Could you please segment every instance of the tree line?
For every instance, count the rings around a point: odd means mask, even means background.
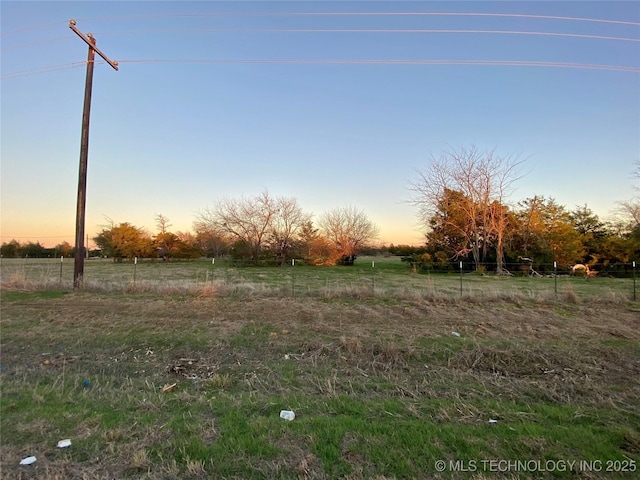
[[[427,232],[424,251],[412,254],[411,260],[423,269],[442,267],[458,260],[472,263],[476,270],[494,265],[497,274],[510,274],[506,264],[524,264],[533,269],[556,264],[562,268],[581,263],[601,270],[615,264],[626,264],[640,255],[640,198],[620,203],[618,220],[604,222],[585,205],[570,210],[550,198],[534,196],[510,205],[508,199],[515,182],[520,179],[519,168],[523,162],[514,156],[503,157],[496,155],[494,151],[482,152],[474,147],[448,151],[439,157],[432,157],[425,169],[419,170],[410,187],[413,193],[412,203],[418,207],[419,217]],[[640,164],[636,164],[635,178],[640,178]]]
[[[199,213],[194,224],[196,235],[206,240],[203,246],[209,253],[212,246],[216,250],[225,245],[232,257],[253,262],[265,261],[278,265],[286,264],[292,259],[301,259],[309,265],[352,265],[357,255],[378,237],[379,229],[368,217],[365,212],[353,206],[332,209],[319,216],[315,223],[311,214],[304,211],[293,197],[275,197],[264,191],[258,196],[246,198],[225,198],[218,201],[215,206]]]
[[[604,222],[585,205],[570,210],[550,198],[537,195],[512,204],[509,199],[515,184],[521,177],[519,170],[523,163],[517,156],[504,157],[472,147],[447,151],[439,157],[432,156],[424,169],[418,170],[410,182],[411,201],[426,232],[423,246],[374,246],[379,230],[363,211],[353,206],[333,209],[315,219],[311,213],[305,212],[294,197],[273,196],[266,190],[255,196],[236,198],[223,198],[197,214],[191,232],[171,232],[169,220],[161,214],[156,216],[156,234],[126,222],[117,224],[110,220],[93,239],[97,248],[92,254],[113,258],[115,262],[136,257],[167,260],[225,256],[249,264],[286,265],[293,259],[311,265],[352,265],[357,256],[364,253],[387,253],[403,256],[416,270],[447,269],[454,262],[462,261],[473,265],[476,270],[490,268],[499,274],[508,274],[512,264],[525,264],[533,271],[555,263],[564,268],[580,263],[598,270],[616,264],[627,264],[640,255],[640,196],[619,204],[619,215],[615,221]],[[3,257],[73,256],[73,248],[66,241],[49,250],[38,243],[21,244],[13,240],[2,244],[0,252]],[[634,178],[640,180],[640,163],[636,163]]]
[[[220,199],[214,206],[198,213],[191,232],[171,232],[169,219],[160,214],[156,216],[157,233],[151,234],[144,229],[127,222],[117,224],[110,220],[92,240],[98,248],[94,253],[118,262],[136,257],[166,260],[177,259],[193,259],[203,257],[230,257],[235,260],[254,265],[285,265],[295,259],[310,265],[352,265],[357,255],[368,250],[378,235],[378,228],[363,211],[353,206],[338,208],[326,212],[314,222],[311,214],[302,210],[296,198],[271,195],[267,190],[258,195],[250,197]],[[13,240],[2,245],[2,253],[4,257],[25,256],[71,256],[74,248],[65,243],[48,250],[38,244],[38,248],[32,248],[33,244],[23,246]]]

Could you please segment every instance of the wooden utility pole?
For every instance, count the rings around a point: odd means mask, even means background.
[[[96,47],[96,41],[90,32],[86,36],[77,29],[75,20],[71,19],[68,26],[88,45],[88,53],[83,112],[78,189],[77,202],[74,265],[74,289],[80,288],[83,282],[85,250],[84,243],[87,171],[89,136],[89,125],[95,52],[117,71],[119,63],[111,60]]]

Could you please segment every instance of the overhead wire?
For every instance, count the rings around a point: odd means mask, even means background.
[[[397,33],[460,34],[490,34],[523,35],[552,36],[582,38],[602,40],[640,42],[640,38],[618,37],[599,35],[553,32],[531,31],[497,30],[451,29],[152,29],[147,30],[107,31],[98,31],[93,33],[97,35],[123,35],[157,33],[254,33]]]
[[[127,35],[157,33],[183,33],[187,34],[210,33],[401,33],[450,34],[476,34],[549,36],[583,38],[589,39],[634,42],[640,42],[640,38],[618,37],[598,35],[557,32],[525,31],[501,30],[450,29],[151,29],[146,30],[102,31],[94,32],[94,35]],[[0,48],[0,51],[7,51],[40,45],[52,42],[75,38],[71,35],[58,37]]]
[[[53,38],[40,40],[16,45],[13,45],[9,47],[1,47],[0,51],[9,51],[17,49],[35,46],[68,39],[75,38],[71,35],[67,35],[65,36],[57,37]]]
[[[230,12],[226,13],[215,12],[213,13],[200,13],[192,14],[180,13],[113,16],[105,17],[88,17],[75,19],[85,21],[96,21],[118,19],[191,17],[271,17],[334,16],[437,16],[515,18],[538,19],[601,23],[640,26],[640,22],[634,22],[619,20],[594,18],[527,14],[469,12],[271,12],[239,13]]]
[[[81,62],[77,62],[47,66],[33,69],[14,72],[3,74],[0,79],[4,79],[13,78],[32,75],[52,72],[62,70],[74,68],[84,65],[86,65],[86,60]]]
[[[188,13],[145,14],[76,18],[80,21],[99,21],[123,19],[161,18],[216,17],[255,17],[330,16],[433,16],[468,17],[509,18],[517,18],[543,20],[552,20],[612,24],[621,25],[640,26],[639,22],[610,19],[566,16],[503,13],[469,12],[257,12],[253,13],[239,12],[212,12],[210,13]],[[66,22],[67,20],[51,22],[7,31],[0,32],[0,36],[4,36],[29,31],[46,29]]]
[[[565,62],[513,61],[487,60],[325,60],[301,59],[294,60],[260,59],[134,59],[132,60],[120,60],[121,63],[254,63],[289,64],[341,64],[452,65],[483,65],[526,66],[607,70],[638,72],[640,68],[625,66],[590,64]],[[567,37],[612,41],[640,42],[640,38],[557,32],[501,30],[451,29],[153,29],[149,30],[100,31],[95,34],[104,35],[159,33],[403,33],[525,35]],[[370,16],[392,15],[457,16],[508,17],[581,21],[635,25],[640,26],[640,23],[603,19],[559,16],[516,14],[443,12],[285,12],[281,13],[264,12],[260,13],[213,13],[191,14],[157,14],[85,18],[80,20],[99,20],[133,18],[198,17],[223,16]],[[81,65],[86,62],[77,62],[72,64],[56,65],[6,74],[0,78],[10,78],[51,72]],[[4,51],[38,45],[73,37],[65,36],[3,48]],[[28,27],[19,31],[34,29],[38,27]],[[57,21],[44,26],[58,25]]]
[[[8,31],[1,31],[0,36],[4,36],[28,31],[39,30],[43,30],[55,26],[60,25],[64,23],[63,21],[57,21],[53,22],[49,22],[49,23],[30,26],[16,29]]]
[[[165,59],[128,59],[118,60],[118,64],[129,63],[141,63],[224,64],[252,64],[297,65],[412,65],[435,66],[496,66],[557,68],[591,70],[614,71],[640,73],[640,67],[599,64],[564,62],[532,61],[498,60],[434,59],[407,59],[403,60],[385,59]],[[79,67],[87,63],[83,61],[9,73],[2,75],[0,79],[5,79],[45,73]],[[102,61],[95,61],[96,64],[107,64]]]
[[[614,65],[581,63],[561,62],[529,61],[489,60],[438,60],[412,59],[402,60],[380,59],[126,59],[117,61],[120,63],[197,63],[226,64],[271,64],[294,65],[298,64],[315,65],[463,65],[486,66],[519,66],[565,68],[599,70],[622,71],[640,73],[640,67],[618,66]]]

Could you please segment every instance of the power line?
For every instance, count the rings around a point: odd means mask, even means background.
[[[165,14],[130,15],[95,17],[89,17],[76,19],[84,21],[99,21],[125,19],[160,18],[217,17],[271,17],[336,16],[342,17],[355,16],[421,16],[464,17],[513,18],[520,18],[542,20],[552,20],[597,23],[621,25],[640,26],[640,22],[635,22],[610,19],[579,17],[525,14],[471,12],[286,12],[278,13],[274,12],[238,13],[228,13]],[[8,31],[0,32],[0,36],[4,36],[34,30],[42,30],[65,23],[66,21],[56,21]]]
[[[12,34],[35,30],[43,30],[55,26],[62,25],[64,22],[66,25],[66,21],[56,21],[54,22],[48,22],[50,23],[36,25],[22,28],[9,31],[0,32],[0,36],[10,35]]]
[[[150,29],[148,30],[100,31],[95,33],[101,35],[128,35],[158,33],[190,34],[209,33],[399,33],[422,34],[479,34],[547,36],[580,38],[600,40],[635,42],[640,42],[640,38],[606,36],[602,35],[583,34],[558,32],[498,30],[452,29]],[[1,48],[0,51],[7,51],[35,46],[57,41],[73,38],[73,36],[68,35]]]
[[[19,77],[52,72],[62,70],[74,68],[81,66],[86,65],[86,62],[75,62],[71,63],[54,65],[43,67],[27,70],[15,72],[11,72],[0,76],[0,79],[6,79]]]
[[[155,30],[150,30],[112,31],[96,32],[96,34],[105,35],[121,35],[159,33],[402,33],[469,34],[490,34],[523,35],[552,36],[581,38],[619,41],[640,42],[640,38],[620,37],[616,37],[599,35],[553,32],[529,31],[495,30],[449,29],[163,29]]]
[[[92,17],[77,19],[85,21],[95,21],[121,19],[160,18],[185,17],[286,17],[319,16],[438,16],[467,17],[525,18],[531,19],[585,22],[640,26],[640,22],[635,22],[607,19],[564,16],[560,16],[525,14],[495,13],[461,12],[282,12],[278,13],[274,12],[258,12],[254,13],[206,13],[184,14],[164,14],[130,15],[102,17]]]
[[[119,63],[201,63],[224,64],[295,64],[318,65],[429,65],[433,66],[450,65],[473,66],[510,66],[543,67],[602,70],[635,72],[640,74],[640,67],[562,62],[528,61],[493,60],[424,60],[420,59],[410,60],[347,59],[343,60],[337,59],[129,59],[119,61]]]
[[[411,33],[478,34],[501,35],[529,35],[555,37],[584,38],[596,40],[607,40],[627,42],[640,42],[640,38],[622,37],[615,37],[604,35],[595,35],[579,33],[551,32],[546,32],[527,30],[483,30],[461,29],[427,29],[423,28],[401,29],[386,29],[382,28],[370,29],[352,29],[348,28],[328,29],[280,28],[276,29],[242,28],[238,29],[230,28],[208,28],[206,29],[162,29],[140,30],[123,30],[96,32],[95,35],[141,35],[153,33]],[[62,40],[66,40],[74,36],[66,35],[61,37],[57,37],[1,48],[3,52],[45,44]]]
[[[269,64],[292,65],[412,65],[435,66],[492,66],[537,67],[577,69],[630,72],[635,73],[640,73],[640,67],[582,63],[562,62],[528,61],[496,60],[432,60],[418,59],[412,60],[372,59],[243,59],[124,59],[118,63],[154,63],[231,64]],[[69,64],[57,65],[30,70],[9,73],[0,77],[0,79],[5,79],[51,72],[64,69],[75,68],[86,64],[86,62],[76,62]],[[106,62],[96,61],[95,64],[102,64]]]
[[[495,30],[449,29],[152,29],[150,30],[100,31],[94,33],[101,35],[128,35],[158,33],[190,34],[205,33],[392,33],[467,34],[526,35],[568,37],[617,41],[640,42],[640,38],[618,37],[598,35],[557,32],[525,31]],[[40,45],[73,38],[73,36],[68,35],[5,47],[0,49],[0,51],[8,51]]]
[[[640,42],[640,38],[606,36],[602,35],[583,34],[559,32],[501,30],[452,29],[451,29],[149,29],[143,30],[101,31],[94,33],[101,35],[128,35],[158,33],[190,34],[207,33],[379,33],[442,34],[479,34],[514,35],[554,36],[616,41]],[[0,48],[0,51],[7,51],[35,46],[57,41],[73,38],[73,36],[68,35]]]
[[[640,38],[618,37],[599,35],[556,32],[501,30],[452,29],[161,29],[157,30],[141,30],[97,32],[104,35],[163,33],[407,33],[466,34],[527,35],[568,37],[631,42],[640,42]],[[144,60],[124,60],[124,62],[139,63],[229,63],[318,64],[411,64],[434,65],[484,65],[539,66],[562,68],[573,68],[638,72],[638,68],[626,66],[579,64],[567,62],[507,61],[428,60],[242,60],[200,59],[191,60],[177,59],[146,59]],[[106,19],[113,18],[168,17],[181,16],[300,16],[317,15],[321,16],[336,15],[432,15],[548,18],[587,21],[598,21],[620,23],[626,22],[597,19],[588,19],[576,17],[555,17],[539,15],[468,13],[414,12],[410,13],[394,12],[351,12],[339,13],[331,12],[319,13],[245,13],[179,14],[166,14],[120,17],[101,17]],[[77,62],[70,64],[56,65],[6,74],[0,78],[12,78],[49,72],[77,67],[83,63]],[[4,48],[3,51],[31,46],[71,38],[66,36]]]
[[[2,48],[1,51],[8,51],[23,48],[39,45],[62,40],[73,38],[70,34],[66,36],[58,37],[36,41],[33,42],[20,44]]]

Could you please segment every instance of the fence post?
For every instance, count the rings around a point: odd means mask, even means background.
[[[291,270],[292,290],[292,297],[295,297],[295,278],[294,271],[295,263],[295,259],[292,259],[291,264],[292,268]]]
[[[64,257],[65,256],[61,255],[60,260],[60,271],[59,280],[59,284],[62,285],[63,269],[63,261]]]
[[[215,257],[212,257],[211,272],[211,282],[213,285],[214,267],[215,261]]]
[[[553,262],[554,272],[554,290],[556,298],[557,299],[558,292],[557,287],[557,262],[555,261]]]
[[[375,295],[375,261],[372,261],[371,276],[372,274],[372,294]]]
[[[136,273],[138,256],[134,257],[134,265],[133,280],[133,284],[135,288],[136,282]]]
[[[633,300],[636,301],[636,263],[634,260],[632,264],[633,268]]]
[[[462,298],[463,294],[463,262],[461,261],[459,262],[460,278],[460,295]]]

